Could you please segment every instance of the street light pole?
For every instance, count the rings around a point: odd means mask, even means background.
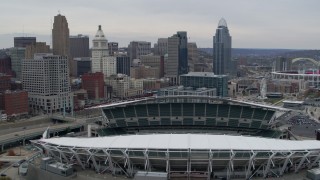
[[[21,148],[22,142],[20,142],[20,157],[21,155]]]
[[[23,127],[23,146],[25,146],[25,131],[26,127]]]

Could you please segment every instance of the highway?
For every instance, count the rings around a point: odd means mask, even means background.
[[[89,123],[86,120],[82,119],[74,120],[73,122],[63,123],[58,123],[54,124],[47,116],[39,116],[41,117],[36,117],[32,119],[23,121],[18,121],[14,123],[4,123],[0,125],[0,150],[2,151],[5,149],[15,145],[20,142],[21,144],[25,144],[25,140],[27,140],[41,137],[43,133],[47,128],[47,127],[51,127],[49,131],[51,135],[57,135],[59,132],[64,131],[68,128],[73,129],[80,128],[85,126]]]
[[[3,135],[4,135],[17,132],[25,130],[22,128],[26,127],[26,131],[28,129],[34,129],[44,127],[52,126],[55,124],[48,122],[43,122],[45,123],[35,124],[37,125],[32,125],[21,127],[16,127],[12,126],[14,127],[5,128],[1,129],[0,127],[0,136]]]

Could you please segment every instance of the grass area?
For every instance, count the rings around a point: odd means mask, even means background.
[[[283,100],[283,98],[267,98],[269,99],[265,99],[264,102],[271,103],[273,104],[281,100]]]

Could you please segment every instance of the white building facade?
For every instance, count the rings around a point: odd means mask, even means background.
[[[116,57],[113,56],[109,56],[108,44],[108,40],[106,39],[104,34],[101,28],[101,26],[99,26],[99,28],[93,40],[92,55],[92,59],[91,57],[92,63],[92,73],[98,72],[102,72],[103,73],[105,78],[108,77],[113,74],[116,74]]]
[[[68,56],[53,55],[49,53],[38,53],[40,54],[35,54],[34,59],[23,59],[22,62],[22,69],[21,67],[23,89],[28,91],[29,106],[33,111],[35,113],[45,113],[50,114],[56,112],[63,112],[66,110],[72,110],[73,104],[73,97],[71,92],[71,88],[69,78]]]

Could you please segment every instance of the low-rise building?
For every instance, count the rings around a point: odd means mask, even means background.
[[[139,66],[130,67],[130,75],[131,77],[136,79],[147,78],[154,78],[158,79],[160,78],[159,73],[159,67],[152,67],[143,65],[139,65]]]
[[[226,75],[215,75],[214,73],[210,72],[190,72],[187,74],[180,75],[180,85],[181,85],[185,87],[193,87],[194,89],[206,87],[204,88],[216,88],[217,94],[217,96],[221,96],[223,97],[228,96],[228,76]]]
[[[148,79],[143,79],[143,89],[146,91],[152,91],[157,90],[161,88],[168,87],[169,85],[169,81],[165,79],[160,79],[150,78],[146,78]]]
[[[6,121],[7,119],[7,114],[5,114],[4,110],[0,110],[0,121]]]
[[[230,81],[228,83],[228,96],[231,97],[236,97],[237,89],[237,83]]]
[[[309,83],[303,80],[293,80],[287,81],[289,80],[272,80],[267,82],[267,92],[278,92],[286,94],[290,93],[298,93],[308,88],[308,84]]]
[[[82,76],[82,88],[86,90],[87,90],[88,95],[88,99],[95,100],[103,99],[104,97],[104,77],[103,73],[99,72],[95,72],[97,73],[87,73]]]
[[[130,77],[123,74],[118,74],[108,78],[106,82],[108,85],[112,86],[112,92],[114,97],[123,98],[130,97],[139,96],[143,94],[143,80],[141,79],[130,78]]]
[[[243,92],[247,92],[245,91],[249,88],[257,87],[261,87],[258,85],[257,86],[258,80],[258,79],[241,79],[236,81],[237,85],[237,92],[241,93]]]
[[[216,96],[217,93],[215,88],[197,88],[195,89],[191,87],[177,86],[170,86],[172,87],[163,88],[158,91],[157,95],[160,96],[173,96],[182,95],[199,96]]]
[[[13,91],[7,90],[7,91],[0,93],[0,109],[4,111],[7,116],[17,116],[25,114],[28,114],[28,93],[25,91]]]
[[[74,99],[73,97],[74,101],[74,109],[76,110],[83,109],[85,105],[87,100],[88,100],[88,94],[86,90],[82,89],[75,91],[73,91],[74,97],[73,95]]]

